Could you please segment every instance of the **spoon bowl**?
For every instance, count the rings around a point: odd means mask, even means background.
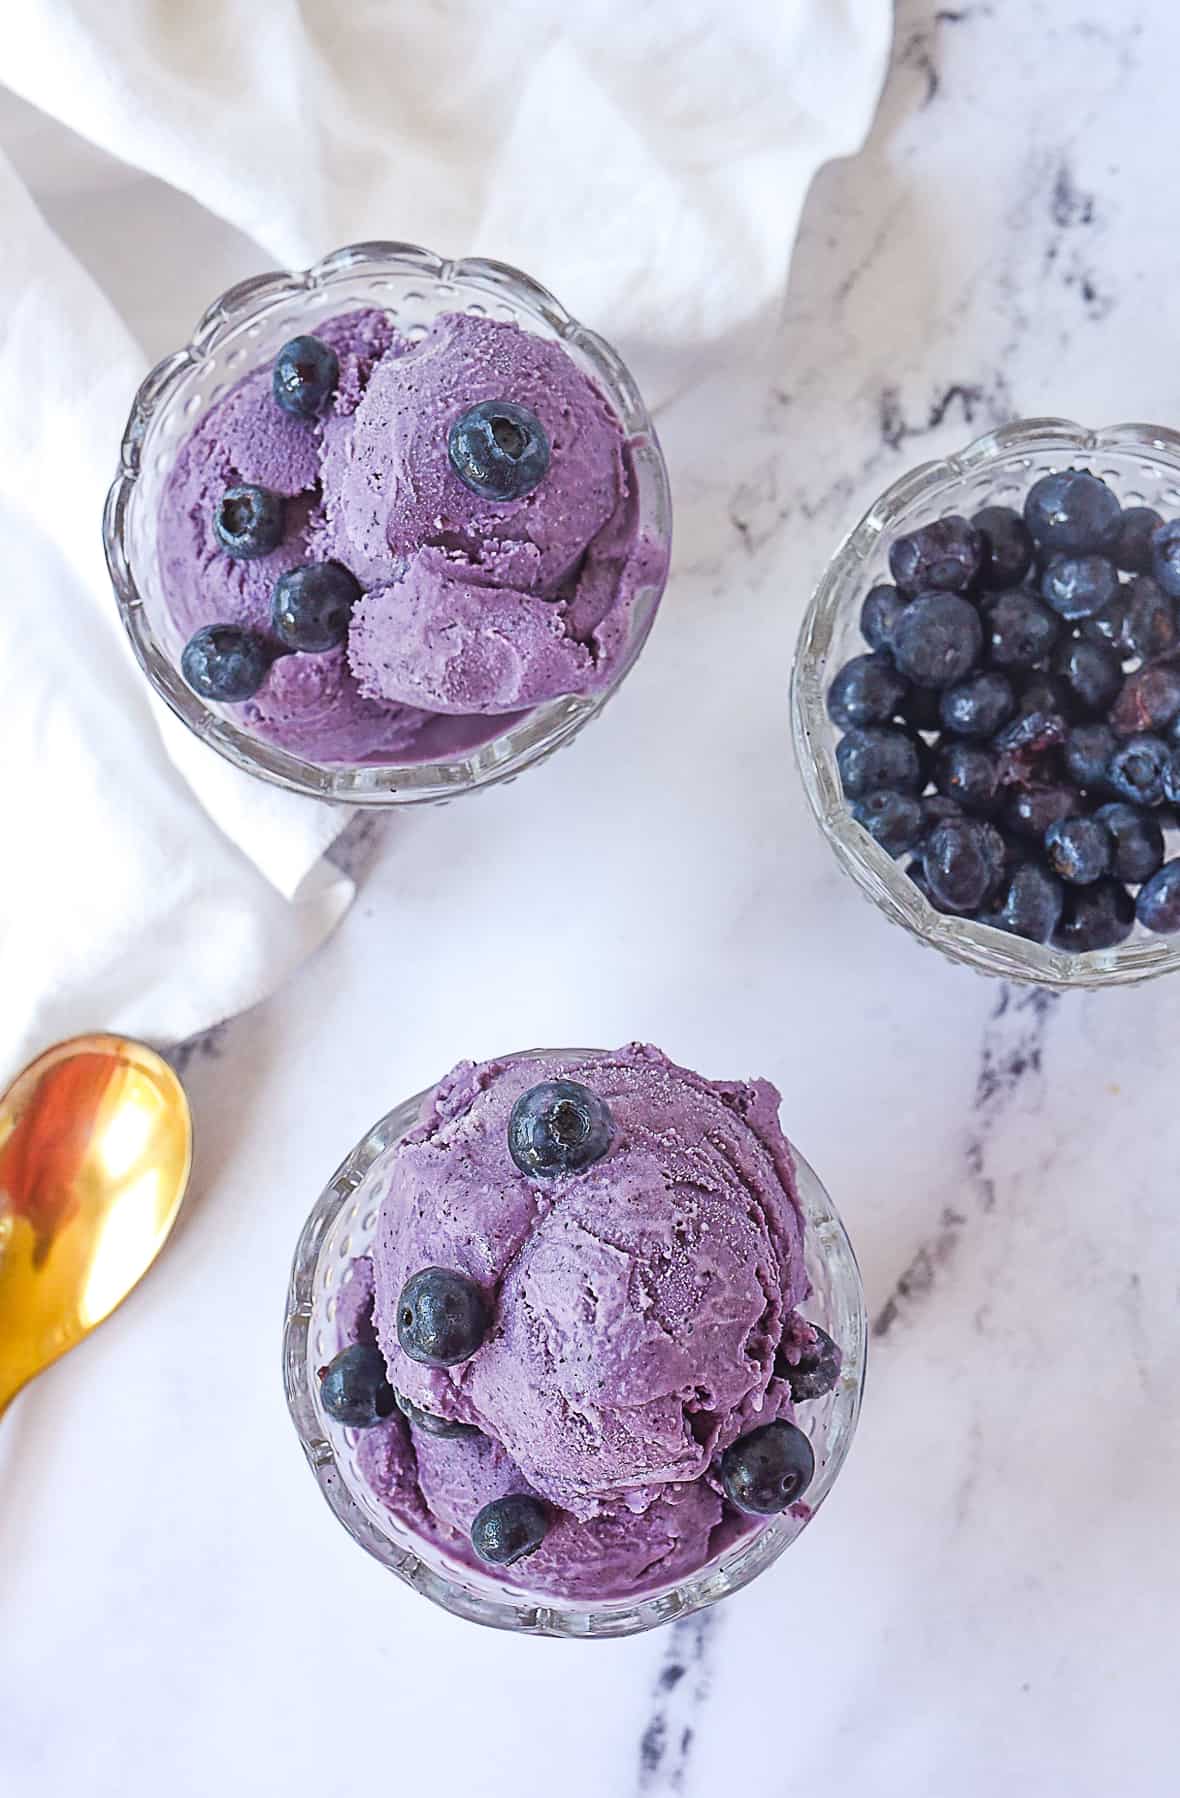
[[[120,1304],[153,1262],[167,1238],[186,1189],[191,1164],[192,1126],[187,1096],[171,1066],[145,1045],[112,1035],[94,1033],[55,1045],[29,1065],[0,1098],[0,1413],[26,1382],[81,1341]]]

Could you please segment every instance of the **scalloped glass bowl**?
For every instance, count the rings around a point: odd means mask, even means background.
[[[370,1248],[391,1151],[418,1121],[423,1093],[392,1109],[353,1149],[316,1203],[299,1237],[290,1284],[284,1333],[284,1376],[287,1402],[307,1460],[331,1509],[354,1540],[409,1586],[456,1615],[494,1627],[538,1635],[589,1639],[630,1635],[702,1608],[746,1585],[776,1560],[809,1521],[787,1515],[775,1518],[680,1583],[632,1600],[615,1599],[595,1604],[530,1593],[450,1560],[441,1549],[409,1531],[380,1503],[358,1470],[356,1455],[359,1434],[328,1421],[320,1404],[317,1370],[337,1352],[336,1296],[351,1262]],[[796,1419],[810,1438],[816,1457],[816,1474],[806,1496],[813,1516],[829,1491],[849,1450],[859,1413],[867,1349],[866,1317],[858,1268],[845,1229],[818,1177],[795,1151],[797,1175],[806,1228],[805,1257],[813,1291],[802,1310],[839,1342],[845,1356],[841,1378],[833,1392],[800,1407]]]
[[[517,270],[485,259],[449,262],[413,245],[370,243],[341,248],[305,272],[265,274],[230,289],[205,312],[187,346],[160,362],[137,393],[122,443],[120,470],[109,493],[103,526],[107,560],[122,618],[136,656],[157,694],[195,734],[237,767],[283,787],[318,798],[368,806],[436,801],[511,778],[556,750],[598,714],[639,656],[657,610],[663,583],[642,588],[635,597],[628,648],[608,689],[586,697],[572,696],[542,704],[479,747],[448,761],[347,765],[306,761],[256,737],[236,722],[231,709],[204,702],[185,684],[178,667],[183,644],[163,597],[156,553],[155,526],[162,490],[180,444],[207,410],[245,373],[273,357],[285,341],[337,312],[360,307],[381,307],[410,338],[420,337],[442,311],[463,311],[516,321],[535,335],[559,340],[572,359],[600,385],[633,443],[641,530],[667,548],[671,533],[671,506],[665,465],[649,414],[624,363],[603,339],[579,325],[545,289]]]
[[[840,546],[819,584],[802,627],[792,679],[792,726],[796,757],[810,805],[841,866],[884,913],[924,943],[987,974],[1059,989],[1096,987],[1149,979],[1180,967],[1180,940],[1156,937],[1138,927],[1125,943],[1109,950],[1072,956],[933,909],[895,861],[852,819],[841,790],[835,755],[839,734],[826,715],[825,698],[829,681],[848,659],[867,650],[858,629],[862,600],[872,584],[889,580],[886,554],[895,536],[953,512],[970,515],[989,504],[1021,505],[1030,484],[1045,473],[1083,464],[1108,482],[1125,505],[1147,504],[1167,515],[1180,514],[1180,435],[1158,426],[1129,423],[1094,432],[1064,420],[1033,418],[979,437],[957,456],[916,467],[884,492]]]

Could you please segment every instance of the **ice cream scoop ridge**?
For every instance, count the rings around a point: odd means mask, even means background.
[[[309,417],[287,411],[276,401],[272,365],[254,369],[212,406],[181,446],[165,487],[158,528],[159,568],[171,617],[186,636],[212,624],[244,627],[267,643],[269,671],[242,711],[250,730],[294,754],[324,762],[415,761],[464,754],[546,700],[604,691],[625,663],[634,598],[666,575],[666,551],[640,531],[632,448],[609,402],[563,346],[502,320],[462,313],[441,315],[418,340],[403,336],[383,311],[348,311],[316,327],[316,338],[339,373],[334,390]],[[297,568],[331,562],[350,572],[361,588],[344,642],[317,656],[277,633],[272,618],[275,585]],[[226,494],[241,489],[269,512],[253,546],[237,548],[221,511]],[[528,476],[479,484],[481,448],[498,455],[497,442],[526,447]],[[465,462],[454,444],[476,427],[482,433]]]
[[[398,1393],[424,1413],[474,1426],[472,1433],[445,1439],[410,1426],[401,1414],[363,1436],[359,1463],[374,1492],[408,1526],[469,1561],[471,1523],[484,1506],[510,1493],[542,1499],[550,1523],[540,1548],[502,1576],[559,1596],[606,1598],[654,1588],[696,1570],[757,1523],[728,1502],[718,1469],[723,1452],[761,1424],[794,1420],[788,1370],[814,1337],[797,1310],[809,1291],[791,1151],[778,1125],[778,1095],[767,1082],[712,1082],[676,1065],[652,1047],[634,1044],[618,1051],[461,1064],[428,1096],[420,1123],[390,1152],[371,1257],[354,1268],[341,1343],[374,1333]],[[454,1365],[429,1366],[404,1351],[404,1294],[422,1269],[448,1269],[479,1289],[489,1319],[477,1345]],[[527,1172],[511,1152],[514,1108],[536,1091],[584,1094],[610,1126],[568,1171],[552,1164]]]

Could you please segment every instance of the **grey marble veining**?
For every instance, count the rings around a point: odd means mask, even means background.
[[[985,1216],[996,1207],[996,1182],[989,1170],[989,1148],[993,1137],[1004,1128],[1006,1116],[1016,1099],[1026,1097],[1030,1083],[1037,1083],[1038,1103],[1043,1097],[1043,1043],[1059,997],[1034,987],[1026,989],[1005,984],[999,987],[995,1005],[984,1030],[969,1129],[964,1132],[963,1151],[964,1177],[962,1202],[945,1204],[929,1237],[921,1243],[872,1320],[873,1334],[878,1343],[919,1308],[957,1252],[961,1238],[976,1216]]]
[[[716,1639],[718,1613],[714,1609],[681,1619],[667,1629],[663,1655],[655,1678],[650,1713],[639,1739],[638,1793],[684,1790],[697,1731],[710,1695],[712,1650]]]

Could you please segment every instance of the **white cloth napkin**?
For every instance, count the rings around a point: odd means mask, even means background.
[[[722,0],[585,0],[575,9],[540,0],[352,0],[208,0],[198,9],[143,0],[26,0],[6,25],[2,77],[13,92],[108,152],[187,193],[258,243],[260,264],[302,265],[342,242],[375,237],[415,239],[448,253],[483,253],[523,265],[620,346],[654,397],[673,389],[688,363],[782,293],[801,206],[817,166],[858,146],[869,123],[885,65],[891,21],[889,0],[786,0],[745,6]],[[0,608],[0,744],[6,781],[0,948],[0,1079],[53,1038],[99,1026],[175,1041],[260,999],[335,925],[352,895],[349,882],[320,859],[346,815],[245,779],[185,735],[152,700],[122,640],[100,555],[99,524],[124,418],[147,361],[108,299],[49,229],[9,165],[0,159],[0,537],[7,590]],[[212,297],[192,268],[193,317]],[[135,218],[127,218],[127,258],[136,256]]]

